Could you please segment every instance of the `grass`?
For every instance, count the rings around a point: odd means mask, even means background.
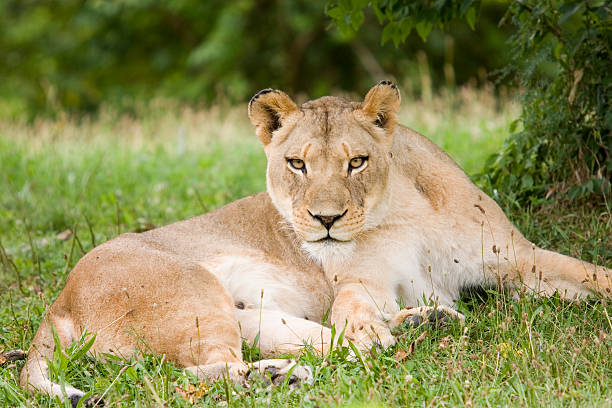
[[[0,243],[5,252],[0,271],[0,352],[18,348],[27,349],[47,306],[56,298],[72,265],[92,247],[123,232],[138,231],[193,216],[265,188],[265,157],[246,118],[245,108],[196,111],[157,100],[130,119],[105,110],[94,120],[41,120],[34,123],[0,122]],[[356,407],[399,406],[612,406],[611,385],[612,307],[602,300],[573,304],[556,299],[510,298],[491,291],[471,293],[463,298],[458,309],[468,317],[464,329],[457,324],[442,330],[420,328],[403,331],[396,346],[358,364],[346,358],[346,350],[337,350],[322,359],[308,352],[299,359],[314,368],[315,382],[292,391],[285,386],[269,389],[258,383],[247,389],[222,383],[200,384],[160,356],[148,355],[141,361],[110,360],[102,362],[81,355],[87,339],[54,356],[54,377],[105,397],[108,406],[159,406],[178,407],[194,405],[265,406],[352,406]],[[430,103],[404,101],[399,122],[421,131],[449,152],[470,175],[480,171],[485,158],[502,145],[510,121],[518,114],[515,106],[495,101],[490,92],[467,89],[454,94],[435,97]],[[611,214],[588,204],[566,208],[549,207],[532,214],[510,202],[502,202],[514,223],[536,244],[611,267],[612,255]],[[0,367],[0,400],[4,406],[55,407],[57,403],[44,395],[29,395],[17,385],[22,362]],[[74,233],[64,241],[61,233],[69,229]],[[250,347],[245,347],[246,356],[258,353]],[[410,344],[421,340],[410,354]]]

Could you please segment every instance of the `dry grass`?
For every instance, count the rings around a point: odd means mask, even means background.
[[[9,136],[18,143],[26,143],[29,151],[42,151],[50,148],[76,150],[78,145],[97,146],[117,145],[135,151],[149,151],[160,147],[181,154],[188,150],[209,150],[210,145],[239,143],[259,149],[257,140],[246,114],[246,106],[199,109],[180,105],[170,100],[156,99],[128,114],[116,111],[111,107],[103,107],[96,116],[74,118],[64,115],[57,119],[39,118],[33,122],[0,120],[0,133]],[[508,135],[507,124],[519,114],[518,106],[509,99],[499,100],[490,88],[479,89],[466,87],[452,93],[446,92],[436,95],[425,102],[404,96],[399,117],[399,122],[420,132],[442,147],[470,173],[480,170],[483,161]],[[358,100],[359,95],[353,95],[351,99]]]

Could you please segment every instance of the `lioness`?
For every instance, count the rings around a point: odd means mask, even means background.
[[[64,348],[87,330],[97,335],[91,351],[129,357],[136,354],[140,342],[202,378],[244,381],[250,369],[264,370],[279,382],[292,370],[292,381],[307,380],[312,372],[290,360],[266,360],[250,366],[241,359],[241,338],[252,344],[258,333],[262,356],[272,357],[281,353],[299,353],[306,343],[325,354],[331,345],[331,329],[319,323],[331,308],[330,321],[363,351],[376,344],[386,347],[395,343],[391,330],[395,325],[424,320],[443,311],[457,318],[463,318],[451,310],[463,288],[481,285],[526,289],[545,296],[558,292],[567,299],[597,293],[610,297],[610,270],[534,246],[512,225],[495,202],[473,184],[463,171],[439,148],[422,135],[396,124],[401,95],[394,84],[384,80],[369,91],[362,103],[327,96],[298,106],[283,92],[269,89],[257,93],[249,103],[248,113],[267,156],[267,191],[235,202],[210,213],[139,234],[124,234],[97,247],[81,259],[69,275],[64,289],[48,311],[35,337],[21,377],[21,385],[63,398],[62,388],[49,380],[47,361],[54,351],[53,326]],[[85,393],[66,386],[67,396],[75,405]],[[398,304],[412,306],[401,310]]]

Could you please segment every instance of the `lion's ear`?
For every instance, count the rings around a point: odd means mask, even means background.
[[[268,88],[260,91],[251,98],[248,107],[248,115],[251,121],[256,127],[256,134],[265,146],[271,141],[273,132],[283,126],[283,121],[293,113],[300,112],[297,106],[288,95],[281,91]]]
[[[357,112],[361,117],[389,133],[392,133],[397,123],[397,119],[396,115],[399,110],[401,99],[399,90],[395,84],[389,81],[382,81],[370,89],[366,95],[361,107]]]

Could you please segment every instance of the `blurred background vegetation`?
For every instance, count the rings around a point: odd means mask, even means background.
[[[612,168],[612,14],[610,1],[596,0],[499,0],[245,0],[227,1],[175,0],[3,0],[0,5],[0,118],[23,120],[45,117],[97,115],[102,107],[112,106],[117,112],[137,114],[150,100],[165,99],[180,104],[203,107],[244,104],[257,90],[267,87],[282,88],[300,101],[333,93],[363,94],[376,80],[392,78],[401,85],[405,98],[431,100],[433,93],[455,92],[461,86],[489,87],[503,100],[517,93],[524,109],[512,128],[512,135],[498,154],[491,157],[477,181],[489,192],[521,204],[540,205],[556,194],[572,199],[583,198],[608,206]]]
[[[462,21],[452,25],[445,31],[433,30],[426,43],[415,33],[396,48],[392,43],[381,44],[381,29],[373,13],[367,13],[360,35],[339,32],[325,11],[326,1],[296,0],[239,0],[230,2],[215,0],[112,0],[2,0],[0,7],[0,115],[55,114],[60,111],[92,112],[103,103],[119,104],[126,109],[136,102],[160,96],[200,103],[243,103],[258,90],[267,87],[280,88],[294,95],[303,94],[313,98],[342,90],[361,94],[380,79],[392,77],[399,81],[404,89],[420,94],[423,86],[434,89],[468,83],[481,84],[490,79],[489,74],[506,65],[509,56],[506,51],[509,28],[497,27],[506,7],[494,1],[484,2],[479,21],[474,30]]]

